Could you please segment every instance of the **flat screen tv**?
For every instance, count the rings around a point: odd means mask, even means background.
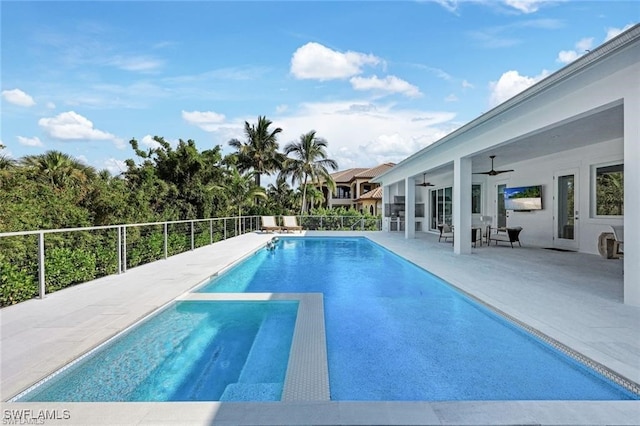
[[[504,189],[504,193],[505,209],[519,211],[542,210],[542,185],[536,185],[534,186],[530,186],[507,188]]]

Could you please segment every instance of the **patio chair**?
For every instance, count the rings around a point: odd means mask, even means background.
[[[513,243],[516,241],[521,248],[521,242],[520,244],[519,236],[523,228],[521,227],[514,227],[512,228],[507,228],[502,232],[491,233],[489,236],[489,246],[491,241],[495,241],[496,245],[500,242],[505,242],[509,243],[513,249]]]
[[[266,232],[270,232],[281,231],[281,227],[277,225],[276,220],[274,216],[261,216],[261,223],[262,221],[261,231]]]
[[[294,216],[283,216],[283,229],[288,232],[291,231],[302,231],[302,226],[298,225],[297,218]]]
[[[450,225],[449,225],[445,223],[442,224],[438,225],[438,227],[440,231],[439,240],[438,239],[439,243],[443,238],[445,242],[446,242],[448,238],[454,239],[454,233]]]

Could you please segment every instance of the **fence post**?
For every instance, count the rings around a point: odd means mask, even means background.
[[[224,236],[224,240],[228,239],[227,238],[227,231],[226,220],[228,219],[224,218],[223,220]]]
[[[126,229],[127,229],[126,225],[122,228],[123,232],[123,236],[122,255],[123,253],[122,262],[122,268],[123,272],[126,272],[127,268],[127,244],[126,239],[127,241],[126,234]]]
[[[191,249],[193,252],[194,248],[194,221],[191,221]]]
[[[38,232],[38,249],[39,287],[39,298],[42,299],[45,297],[46,288],[45,287],[45,255],[44,236],[44,232]]]
[[[365,223],[365,219],[363,217],[361,220],[361,230],[364,231],[365,225],[364,227]]]
[[[120,274],[123,272],[122,263],[122,226],[118,226],[117,229],[117,246],[118,268],[118,274]]]
[[[167,259],[168,257],[168,223],[165,222],[163,227],[164,229],[164,258]]]

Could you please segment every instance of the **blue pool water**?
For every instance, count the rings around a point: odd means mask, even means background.
[[[636,395],[551,347],[463,295],[436,277],[364,238],[282,238],[274,251],[261,251],[202,287],[200,292],[322,292],[324,299],[331,399],[336,400],[613,400],[638,399]]]
[[[180,401],[247,400],[280,401],[298,307],[297,301],[242,302],[212,301],[181,301],[173,304],[58,374],[18,399],[24,401],[104,402],[109,401]]]

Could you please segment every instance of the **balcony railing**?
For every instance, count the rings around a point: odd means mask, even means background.
[[[0,233],[0,269],[2,280],[1,306],[5,306],[35,297],[43,298],[46,294],[76,284],[108,275],[125,273],[127,269],[211,244],[223,240],[260,229],[260,216],[244,216],[191,220],[127,224],[78,228],[71,228]],[[298,216],[299,222],[305,230],[381,230],[380,218],[366,218],[359,216]]]

